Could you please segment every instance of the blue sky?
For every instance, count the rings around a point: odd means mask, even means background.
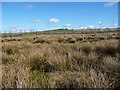
[[[118,2],[120,0],[3,0],[1,1],[8,2]]]
[[[117,27],[118,19],[118,8],[117,3],[113,2],[3,2],[2,5],[2,26],[4,31],[7,32],[11,31],[12,32],[18,32],[23,31],[21,32],[35,30],[39,31],[44,30],[48,30],[62,28],[84,29],[89,28],[104,28]]]

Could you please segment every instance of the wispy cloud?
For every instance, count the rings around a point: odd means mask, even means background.
[[[25,8],[28,9],[33,8],[35,6],[33,5],[26,5]]]
[[[64,27],[68,27],[72,25],[70,24],[65,24]]]
[[[76,28],[80,28],[80,25],[75,25],[72,27]]]
[[[14,25],[12,25],[8,28],[12,31],[21,31],[26,30],[22,27],[21,27]]]
[[[117,4],[117,2],[108,2],[103,4],[105,5],[103,6],[110,7],[111,7]]]
[[[35,19],[31,21],[34,23],[39,23],[41,21],[39,19]]]
[[[9,32],[28,32],[33,31],[37,28],[30,28],[22,27],[14,25],[11,25],[9,28]]]
[[[15,25],[11,25],[10,28],[13,29],[15,29],[19,27]]]
[[[47,22],[51,23],[55,23],[60,21],[61,20],[54,18],[52,18]]]

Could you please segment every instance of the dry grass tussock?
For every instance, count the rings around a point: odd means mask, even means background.
[[[36,39],[39,39],[39,37],[33,38],[33,40],[25,40],[20,42],[16,41],[7,42],[3,42],[2,47],[2,58],[3,72],[2,83],[2,87],[9,88],[40,88],[93,88],[111,88],[118,87],[120,84],[120,79],[119,81],[120,75],[119,76],[120,65],[120,61],[118,60],[119,50],[118,45],[116,40],[101,41],[97,42],[82,43],[76,43],[77,42],[84,39],[80,38],[78,39],[76,35],[72,35],[75,37],[62,35],[56,38],[53,38],[56,36],[41,36],[45,41],[46,42],[47,38],[51,37],[51,43],[48,38],[48,40],[50,43],[43,43],[43,41],[39,41],[40,43],[35,42]],[[75,43],[71,43],[70,40],[74,40],[76,42]],[[61,42],[68,42],[66,43],[59,43]],[[97,35],[92,35],[95,36]]]

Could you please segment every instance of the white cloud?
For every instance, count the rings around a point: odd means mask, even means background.
[[[80,29],[84,29],[84,27],[80,27]]]
[[[87,29],[87,27],[84,27],[84,29]]]
[[[51,18],[49,21],[49,23],[55,23],[60,21],[60,20],[55,18]]]
[[[41,21],[37,19],[35,19],[31,21],[34,23],[39,23]]]
[[[91,26],[88,26],[89,29],[92,29],[96,26],[89,25]]]
[[[111,7],[117,4],[117,2],[108,2],[103,4],[105,5],[103,6],[110,7]]]
[[[89,27],[80,27],[80,29],[87,29]]]
[[[70,24],[65,24],[64,27],[68,27],[72,25]]]
[[[99,20],[98,24],[102,25],[102,22],[100,21]]]
[[[118,26],[118,24],[114,23],[113,26]]]

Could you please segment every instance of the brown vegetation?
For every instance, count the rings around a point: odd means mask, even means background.
[[[24,37],[18,38],[21,40],[16,39],[12,40],[11,41],[3,38],[2,49],[2,60],[3,72],[2,83],[2,87],[9,88],[41,88],[114,88],[119,86],[120,82],[119,78],[120,78],[119,72],[120,68],[120,62],[118,59],[118,55],[120,55],[118,45],[118,40],[115,39],[109,40],[98,37],[101,36],[96,34],[91,36],[85,35],[67,35],[44,36],[30,37]],[[99,39],[99,41],[93,41],[97,38]],[[88,39],[93,40],[92,42],[87,42],[90,40]],[[12,39],[14,38],[10,38],[8,39]],[[82,41],[87,41],[85,42]]]

